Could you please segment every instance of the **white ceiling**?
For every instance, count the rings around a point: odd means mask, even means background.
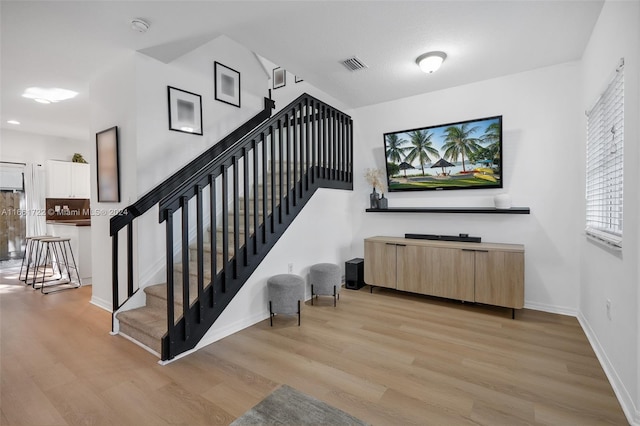
[[[141,50],[164,61],[168,61],[222,34],[226,35],[285,68],[353,108],[579,59],[587,43],[603,4],[603,0],[465,1],[232,1],[158,1],[119,2],[109,1],[5,1],[0,2],[1,26],[1,99],[2,127],[32,132],[89,140],[88,95],[89,82],[100,70],[135,50]],[[76,99],[55,104],[43,105],[21,97],[25,87],[60,87],[81,92]],[[415,64],[415,57],[430,50],[443,50],[449,55],[439,72],[429,75],[423,74]],[[370,68],[351,73],[339,62],[356,54]],[[152,24],[146,35],[130,30],[130,20],[139,16]],[[5,123],[11,118],[23,123],[17,127]]]

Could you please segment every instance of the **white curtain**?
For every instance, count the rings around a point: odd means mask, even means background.
[[[26,219],[27,236],[46,235],[45,194],[45,172],[43,167],[36,164],[30,163],[24,168],[26,208],[27,212]]]

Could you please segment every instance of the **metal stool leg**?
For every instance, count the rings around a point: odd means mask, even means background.
[[[30,255],[29,257],[31,246],[33,241],[31,237],[26,237],[26,244],[25,251],[23,256],[20,270],[19,275],[19,280],[21,281],[26,281],[26,277],[25,262],[28,270],[29,261]],[[25,278],[23,278],[23,271],[24,273]]]
[[[67,258],[67,264],[69,268],[74,270],[78,281],[78,287],[82,285],[81,279],[79,275],[78,265],[77,265],[71,246],[70,241],[68,238],[66,241],[68,249],[68,252],[70,256],[72,263],[69,263]],[[71,272],[69,272],[69,277],[70,281],[72,280],[71,276]],[[64,241],[63,244],[64,246]]]
[[[41,293],[46,294],[62,291],[81,287],[81,281],[73,253],[70,243],[70,239],[66,238],[58,238],[49,242],[52,248],[52,252],[55,257],[55,265],[58,267],[59,275],[60,275],[59,282],[45,286],[43,282],[41,289]],[[77,283],[74,283],[72,272],[74,270],[77,279]],[[54,290],[49,290],[45,291],[45,287],[48,289],[55,288]],[[53,269],[54,260],[52,259],[52,267]],[[66,286],[62,288],[61,286]]]
[[[33,289],[40,288],[36,286],[38,278],[39,272],[42,271],[43,277],[42,279],[44,280],[44,276],[46,273],[46,257],[45,246],[46,246],[44,237],[37,240],[37,243],[34,260],[34,264],[32,268],[33,276],[31,283]]]
[[[26,285],[32,285],[35,279],[35,274],[37,271],[38,263],[37,265],[39,250],[40,252],[40,242],[43,236],[31,237],[31,244],[28,257],[27,262],[25,273],[24,281]],[[29,275],[32,275],[31,280],[31,284],[29,281]]]

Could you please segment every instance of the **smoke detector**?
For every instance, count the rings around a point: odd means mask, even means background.
[[[134,18],[131,22],[131,28],[136,31],[142,33],[146,33],[150,27],[150,24],[144,20],[140,18]]]

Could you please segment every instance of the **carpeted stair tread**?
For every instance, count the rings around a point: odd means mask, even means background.
[[[166,309],[162,309],[155,307],[146,306],[119,313],[116,316],[120,323],[120,332],[152,349],[158,353],[161,353],[161,340],[166,333],[167,328]]]
[[[190,254],[190,258],[193,262],[190,262],[190,273],[191,273],[193,266],[191,264],[196,265],[195,260],[197,257],[197,243],[193,243],[189,245]],[[207,242],[203,244],[203,257],[205,261],[205,268],[207,267],[206,264],[210,261],[211,251],[211,244]],[[232,257],[234,253],[233,246],[233,235],[231,232],[229,240],[229,256]],[[219,255],[223,254],[222,253],[222,239],[219,240],[217,250]],[[179,265],[180,263],[175,264]]]
[[[147,306],[152,302],[152,304],[159,307],[160,304],[166,312],[167,291],[166,284],[156,284],[158,285],[149,286],[144,289],[147,299]],[[178,283],[174,282],[174,308],[177,316],[177,312],[182,312],[183,299],[182,288],[182,282]],[[189,294],[191,302],[195,301],[197,294],[197,280],[190,279]],[[158,303],[149,299],[154,298],[160,301],[160,303]]]
[[[146,333],[153,337],[160,339],[166,334],[167,322],[166,310],[154,307],[144,306],[135,309],[118,313],[117,316],[118,320],[122,323],[126,323],[130,326]]]

